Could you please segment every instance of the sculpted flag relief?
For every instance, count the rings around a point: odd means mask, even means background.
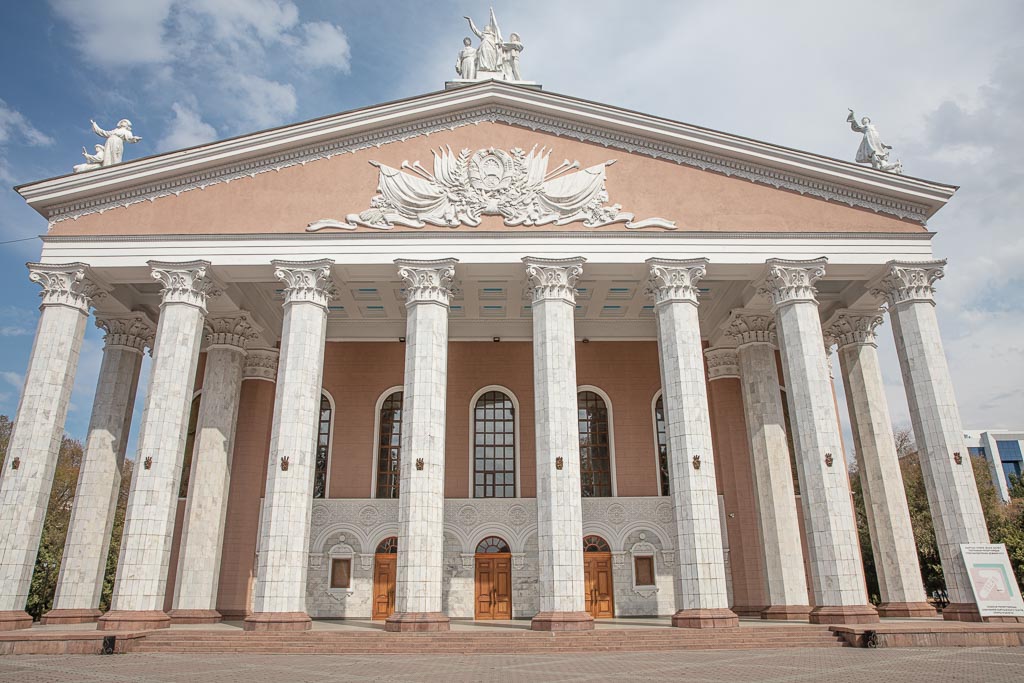
[[[433,171],[429,171],[418,162],[403,161],[398,169],[373,161],[369,162],[379,169],[378,194],[372,198],[369,209],[357,214],[347,214],[345,221],[325,219],[309,224],[308,232],[328,228],[353,229],[360,226],[388,230],[395,225],[416,228],[432,225],[446,227],[479,226],[483,215],[501,215],[506,226],[564,225],[579,221],[594,228],[622,222],[628,230],[652,227],[675,229],[675,222],[660,218],[650,218],[635,222],[633,213],[623,211],[620,204],[607,205],[606,169],[614,160],[579,170],[580,162],[565,160],[553,170],[548,170],[551,149],[534,147],[528,152],[516,147],[507,152],[496,148],[481,149],[475,152],[465,149],[457,154],[449,147],[433,150]]]

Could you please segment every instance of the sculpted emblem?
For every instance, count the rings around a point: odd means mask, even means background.
[[[311,518],[313,526],[322,526],[329,521],[330,515],[326,507],[322,505],[317,505],[313,507]]]
[[[377,524],[380,519],[380,515],[377,509],[371,506],[366,506],[359,511],[358,516],[360,523],[365,527],[371,527]]]
[[[675,229],[674,221],[654,217],[638,221],[618,204],[607,205],[606,168],[616,162],[611,160],[581,170],[580,162],[564,160],[553,171],[548,169],[552,149],[534,147],[528,152],[517,147],[507,151],[493,148],[455,152],[449,147],[433,150],[432,171],[417,162],[403,161],[398,169],[373,161],[369,162],[379,169],[378,194],[371,199],[370,208],[357,214],[348,214],[344,220],[325,219],[309,224],[307,231],[327,229],[354,229],[359,226],[385,230],[395,225],[421,229],[429,224],[442,227],[479,226],[483,215],[502,216],[506,226],[565,225],[581,221],[585,227],[594,228],[621,223],[628,229],[656,228]]]
[[[619,504],[612,504],[607,511],[608,519],[613,525],[620,526],[626,521],[627,517],[625,508]]]
[[[479,520],[479,514],[476,508],[471,506],[464,506],[458,510],[458,518],[463,527],[470,528],[475,527]]]
[[[520,528],[526,524],[529,520],[529,515],[525,509],[519,505],[513,505],[508,512],[508,518],[514,527]]]

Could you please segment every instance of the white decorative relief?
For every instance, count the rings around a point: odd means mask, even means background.
[[[885,298],[891,306],[910,301],[921,301],[934,302],[934,282],[943,277],[946,259],[939,260],[918,262],[908,261],[891,261],[887,263],[888,271],[872,291],[873,295]]]
[[[562,299],[575,304],[575,285],[583,271],[583,265],[587,260],[581,256],[568,259],[550,259],[538,257],[523,257],[523,261],[526,266],[526,270],[529,286],[527,292],[528,297],[535,303],[547,299]]]
[[[675,222],[660,218],[650,218],[635,222],[633,213],[622,211],[619,204],[607,205],[606,167],[614,164],[612,160],[580,170],[580,163],[566,160],[553,170],[548,170],[551,149],[534,147],[528,152],[516,147],[508,151],[492,148],[454,153],[450,147],[433,150],[433,171],[429,171],[418,162],[403,161],[399,169],[371,161],[379,169],[378,192],[370,201],[370,208],[358,214],[347,214],[345,221],[323,219],[310,224],[307,232],[329,228],[354,229],[359,226],[385,230],[397,225],[421,229],[429,224],[442,227],[479,226],[483,215],[501,215],[506,226],[565,225],[581,221],[585,227],[595,228],[622,222],[628,230],[652,227],[675,229]]]
[[[205,312],[208,297],[219,294],[209,277],[210,261],[196,260],[187,262],[173,262],[151,261],[147,262],[151,269],[151,276],[163,285],[162,294],[162,303],[182,303],[198,307]]]
[[[769,298],[775,306],[798,301],[807,301],[816,302],[816,290],[813,284],[824,276],[827,259],[822,257],[817,259],[803,260],[769,259],[767,274],[758,287],[758,293]]]
[[[325,308],[337,295],[337,290],[331,276],[331,267],[334,262],[328,258],[314,261],[290,261],[276,260],[272,261],[275,277],[285,283],[285,303],[306,302],[314,303]]]
[[[393,262],[398,268],[398,275],[406,284],[405,294],[407,305],[420,302],[433,302],[448,305],[452,296],[457,292],[454,282],[456,259],[418,260],[397,259]]]
[[[699,290],[697,284],[706,274],[708,259],[704,258],[678,260],[651,258],[646,260],[649,267],[649,278],[646,284],[645,294],[656,303],[662,303],[670,301],[686,301],[694,304],[698,303]]]
[[[243,374],[243,379],[257,379],[276,382],[279,362],[279,351],[275,349],[261,349],[248,349]],[[314,515],[317,514],[318,508],[314,508]]]
[[[258,332],[254,329],[253,324],[248,312],[242,311],[234,315],[214,317],[207,317],[205,322],[207,343],[213,346],[229,346],[246,349],[248,342],[259,337]]]
[[[761,311],[742,309],[733,309],[725,325],[726,334],[732,337],[738,346],[755,343],[776,344],[774,315],[766,311]]]
[[[116,315],[102,316],[98,314],[95,323],[97,327],[105,331],[104,340],[106,348],[117,347],[129,348],[141,352],[147,347],[152,348],[155,336],[156,326],[145,313],[137,312],[126,315]]]
[[[831,342],[835,343],[840,348],[853,344],[868,344],[877,347],[875,329],[885,321],[879,311],[854,311],[842,309],[835,313],[823,327],[823,336],[827,346],[826,350],[827,356],[831,355]]]
[[[708,348],[705,352],[708,371],[708,380],[712,381],[720,379],[735,378],[740,378],[738,354],[736,348],[726,347]]]

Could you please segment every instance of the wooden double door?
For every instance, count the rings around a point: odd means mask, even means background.
[[[612,571],[612,561],[610,552],[585,552],[584,558],[586,611],[594,618],[614,618],[614,591]]]
[[[480,620],[512,619],[511,572],[511,553],[477,553],[475,560],[475,618]]]
[[[372,619],[383,620],[390,616],[395,610],[395,601],[397,558],[397,554],[375,554],[374,567]]]

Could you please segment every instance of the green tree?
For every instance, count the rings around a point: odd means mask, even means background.
[[[104,580],[99,609],[105,612],[109,609],[116,573],[128,499],[132,476],[134,462],[126,459],[122,467],[122,477],[112,530],[112,537],[106,565]]]

